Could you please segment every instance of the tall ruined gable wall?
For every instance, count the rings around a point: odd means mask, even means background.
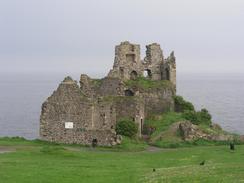
[[[83,95],[78,85],[74,81],[71,80],[62,82],[52,96],[45,101],[42,106],[42,112],[40,122],[40,137],[44,140],[61,143],[69,143],[88,144],[92,144],[93,139],[97,139],[98,145],[110,145],[115,143],[116,137],[115,131],[110,127],[115,125],[116,121],[115,113],[114,112],[115,108],[108,102],[105,103],[101,102],[96,102],[89,100],[85,97]]]
[[[144,67],[144,71],[148,72],[148,77],[153,80],[162,80],[162,72],[161,68],[164,63],[164,59],[163,52],[159,44],[155,43],[151,44],[146,46],[146,56],[144,59],[143,63]]]

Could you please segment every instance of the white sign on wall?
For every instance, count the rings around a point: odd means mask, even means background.
[[[73,122],[65,122],[65,129],[73,129]]]

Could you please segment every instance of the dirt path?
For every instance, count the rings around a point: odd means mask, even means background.
[[[0,146],[0,154],[12,152],[16,151],[15,150],[15,149],[8,147],[4,146]]]
[[[146,150],[144,151],[149,152],[158,152],[163,150],[164,149],[153,146],[148,146]]]
[[[107,149],[109,150],[104,150],[91,148],[87,148],[73,147],[65,147],[65,149],[72,151],[77,151],[75,152],[80,151],[99,151],[104,152],[108,151],[106,152],[111,152],[111,150]],[[142,152],[159,152],[164,150],[166,149],[158,148],[159,147],[149,145],[146,149],[141,151]]]

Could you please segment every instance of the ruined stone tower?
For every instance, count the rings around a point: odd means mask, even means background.
[[[99,79],[93,79],[84,74],[81,74],[79,85],[71,77],[66,77],[50,97],[42,104],[42,111],[40,119],[40,136],[43,140],[61,143],[73,143],[89,145],[95,142],[99,145],[104,145],[108,146],[120,143],[120,138],[115,130],[116,124],[120,119],[129,118],[137,124],[138,128],[138,136],[140,137],[142,133],[145,118],[151,114],[155,114],[173,110],[174,106],[173,97],[175,95],[176,81],[176,70],[175,57],[173,51],[167,59],[164,59],[163,52],[159,44],[155,43],[146,46],[146,56],[142,61],[140,57],[140,46],[136,44],[132,44],[126,41],[115,47],[115,56],[113,68],[105,78]],[[147,83],[146,86],[140,83]]]
[[[171,81],[176,86],[176,68],[174,52],[172,52],[170,56],[166,59],[164,59],[163,52],[159,44],[155,43],[150,44],[146,46],[146,57],[142,60],[140,56],[140,46],[136,44],[132,44],[126,41],[115,47],[115,57],[114,62],[113,69],[109,71],[108,77],[115,78],[119,78],[122,80],[127,80],[134,79],[138,77],[146,77],[152,80],[167,80]]]
[[[117,78],[124,80],[134,79],[140,75],[142,75],[142,65],[140,57],[140,46],[135,44],[131,44],[127,41],[125,42],[123,42],[115,47],[115,56],[113,68],[110,72],[108,76],[108,77]]]

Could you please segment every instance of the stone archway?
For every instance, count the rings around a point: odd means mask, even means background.
[[[136,79],[138,75],[136,71],[133,70],[130,75],[130,79],[135,80]]]

